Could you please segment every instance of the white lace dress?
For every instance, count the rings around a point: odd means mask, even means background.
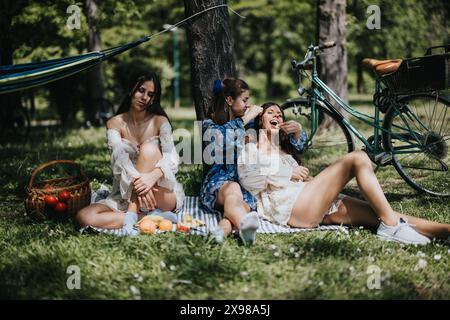
[[[107,129],[107,135],[108,145],[111,155],[111,161],[113,176],[113,185],[111,194],[105,199],[95,202],[106,205],[117,211],[126,211],[132,193],[133,187],[132,181],[134,176],[140,175],[135,167],[139,152],[139,146],[131,141],[121,137],[120,131],[113,129]],[[159,136],[155,136],[141,143],[154,143],[158,145],[162,153],[162,157],[155,166],[161,169],[164,175],[157,181],[157,185],[168,189],[175,192],[177,201],[176,208],[177,210],[181,209],[185,197],[182,185],[176,179],[175,175],[178,170],[179,161],[179,157],[174,145],[172,133],[172,129],[169,123],[167,122],[161,124]]]
[[[291,180],[293,169],[299,165],[290,154],[281,154],[277,152],[268,154],[259,151],[255,143],[248,143],[239,155],[238,160],[238,170],[239,180],[242,186],[252,194],[256,198],[258,214],[269,221],[285,226],[290,218],[295,202],[307,182],[295,181]],[[333,202],[329,209],[324,215],[331,214],[337,211],[338,207],[345,195],[339,194],[338,198]]]

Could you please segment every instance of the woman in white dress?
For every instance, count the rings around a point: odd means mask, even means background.
[[[356,151],[348,154],[322,171],[315,178],[310,178],[308,169],[300,165],[294,152],[286,148],[285,137],[280,129],[284,122],[284,115],[280,107],[274,103],[265,103],[261,116],[255,120],[260,130],[255,131],[257,136],[247,143],[238,160],[238,171],[240,183],[257,198],[257,211],[260,216],[272,222],[285,226],[310,228],[323,224],[340,224],[352,226],[363,226],[377,230],[377,235],[382,239],[414,244],[425,244],[430,242],[430,238],[448,238],[450,234],[450,225],[438,223],[398,213],[392,209],[386,198],[374,173],[371,162],[364,151]],[[340,194],[341,190],[355,176],[359,188],[367,201],[361,200]]]
[[[113,186],[111,194],[107,199],[101,200],[84,208],[77,213],[77,220],[81,226],[93,226],[103,228],[118,228],[122,227],[130,233],[137,232],[133,227],[139,217],[144,215],[146,211],[157,209],[164,211],[170,211],[181,208],[184,200],[184,195],[182,187],[176,180],[175,175],[178,169],[179,158],[174,146],[171,126],[167,115],[160,105],[161,89],[159,81],[155,75],[140,76],[133,84],[127,96],[123,101],[116,115],[107,121],[107,131],[108,147],[110,151],[113,176]]]

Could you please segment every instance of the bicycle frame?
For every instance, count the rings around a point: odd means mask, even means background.
[[[383,121],[380,117],[380,112],[379,108],[375,107],[375,112],[374,116],[367,115],[356,110],[348,104],[343,101],[339,96],[320,79],[317,70],[317,58],[315,53],[313,59],[313,64],[312,75],[310,76],[304,71],[300,71],[300,84],[302,74],[312,82],[311,88],[305,90],[309,95],[311,110],[311,134],[308,141],[308,145],[311,145],[313,138],[319,127],[317,114],[315,106],[318,101],[322,102],[333,113],[339,117],[348,130],[362,142],[369,153],[376,155],[384,151],[379,140],[380,138],[380,132],[387,132],[398,139],[409,143],[409,146],[404,146],[395,150],[395,154],[420,152],[421,142],[417,137],[419,134],[413,131],[410,127],[401,129],[407,130],[418,144],[412,144],[410,139],[405,138],[404,136],[392,133],[387,130],[380,125]],[[354,117],[374,128],[373,143],[371,143],[338,111],[324,95],[322,91],[329,95],[341,108]],[[382,89],[381,81],[377,78],[376,83],[376,92],[380,93]],[[420,120],[412,113],[416,121],[425,127]]]

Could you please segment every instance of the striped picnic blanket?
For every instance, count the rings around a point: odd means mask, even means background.
[[[184,221],[184,216],[189,215],[195,219],[199,219],[205,222],[206,226],[193,229],[192,228],[190,234],[207,235],[210,229],[215,228],[222,217],[222,213],[218,212],[215,214],[210,214],[201,209],[199,202],[199,198],[197,197],[188,196],[185,199],[182,209],[177,212],[178,221]],[[321,226],[314,228],[291,228],[278,225],[261,218],[260,221],[260,226],[257,232],[260,233],[294,233],[312,231],[342,231],[346,230],[346,227],[335,225]],[[101,233],[105,233],[119,236],[124,235],[123,229],[105,229],[94,227],[88,227],[81,230],[82,233],[91,230]]]

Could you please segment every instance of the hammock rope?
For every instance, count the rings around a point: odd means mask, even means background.
[[[99,51],[85,53],[80,55],[44,61],[21,64],[0,66],[0,94],[22,90],[49,83],[75,74],[88,69],[110,58],[129,50],[162,34],[171,30],[193,18],[208,11],[222,7],[227,7],[235,14],[242,18],[244,18],[226,4],[222,4],[205,9],[186,18],[157,33],[143,37],[135,41],[119,46]]]

